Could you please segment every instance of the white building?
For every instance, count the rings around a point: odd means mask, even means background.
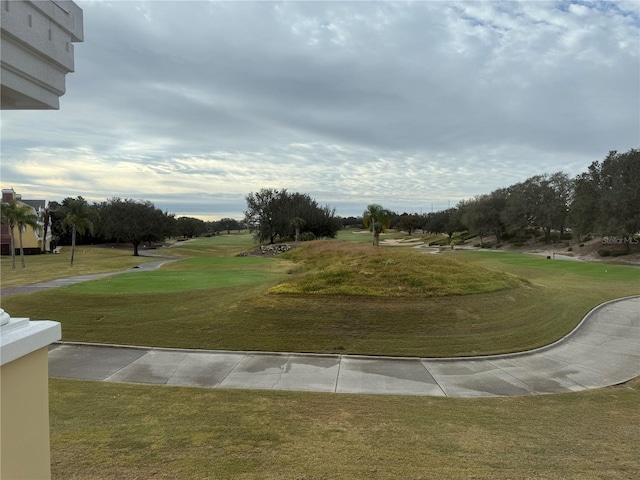
[[[65,74],[74,71],[74,49],[73,42],[83,42],[83,12],[74,2],[67,0],[47,0],[39,1],[17,0],[0,0],[1,31],[0,62],[1,70],[1,109],[59,109],[59,96],[65,95]]]

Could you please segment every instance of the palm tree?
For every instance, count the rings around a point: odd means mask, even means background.
[[[373,246],[379,246],[379,234],[389,227],[392,214],[392,212],[384,208],[378,204],[369,204],[363,214],[363,222],[366,228],[370,226],[373,234]]]
[[[35,229],[38,229],[37,216],[29,206],[19,203],[15,199],[7,203],[2,203],[2,223],[8,226],[11,243],[12,269],[15,269],[15,238],[14,229],[17,227],[19,235],[19,239],[21,262],[22,267],[25,267],[24,251],[23,244],[22,233],[26,226],[30,226]]]
[[[70,263],[73,267],[76,241],[76,233],[84,234],[88,231],[92,234],[94,226],[91,220],[92,213],[87,202],[82,196],[78,196],[77,199],[69,198],[67,204],[64,206],[66,215],[62,222],[62,227],[65,232],[71,227],[72,237],[71,259]]]
[[[299,237],[300,233],[300,229],[306,224],[306,222],[303,218],[297,217],[296,217],[291,220],[291,224],[295,229],[295,242],[298,242]]]

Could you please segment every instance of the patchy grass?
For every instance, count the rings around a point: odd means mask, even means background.
[[[266,258],[218,256],[226,249],[218,244],[220,236],[189,243],[200,252],[216,251],[169,264],[159,271],[157,284],[142,285],[132,294],[137,277],[133,275],[117,288],[110,290],[108,279],[47,291],[3,299],[3,306],[10,314],[61,321],[64,340],[188,348],[346,353],[433,357],[501,353],[532,349],[552,342],[569,332],[592,307],[609,299],[638,293],[640,270],[627,267],[548,260],[530,255],[516,254],[456,252],[442,256],[442,261],[453,261],[471,271],[483,271],[527,279],[527,283],[509,289],[471,295],[431,297],[424,296],[386,297],[331,295],[272,295],[268,290],[289,276],[301,275],[302,267],[280,257]],[[330,252],[329,245],[341,246],[341,242],[317,242],[317,255],[307,254],[304,261],[318,270],[324,261],[329,263],[326,269],[342,268],[346,257],[356,262],[361,246],[352,243],[352,253]],[[375,248],[380,266],[400,249]],[[170,291],[168,279],[184,277],[190,288]],[[433,257],[416,253],[413,258]],[[599,273],[599,268],[606,268],[606,276]],[[262,272],[263,278],[255,277],[254,272]],[[388,261],[387,268],[398,266]]]
[[[16,270],[11,270],[11,257],[1,256],[0,271],[2,287],[27,285],[59,278],[108,272],[128,269],[146,262],[159,260],[157,258],[145,257],[134,257],[131,250],[101,246],[77,246],[74,258],[74,265],[70,267],[70,247],[62,247],[61,254],[46,254],[29,256],[25,257],[26,268],[21,268],[19,258],[16,258]]]
[[[298,264],[294,272],[299,272],[295,279],[271,288],[269,292],[275,294],[329,295],[392,297],[437,297],[485,293],[512,288],[527,283],[516,276],[457,261],[453,256],[420,255],[408,249],[392,249],[330,241],[317,241],[308,243],[281,256]]]
[[[464,399],[203,389],[61,380],[50,381],[51,458],[53,479],[109,480],[142,478],[181,479],[241,478],[246,479],[342,479],[365,478],[374,480],[435,478],[458,479],[617,479],[640,478],[640,408],[640,379],[623,386],[563,395],[483,399]]]

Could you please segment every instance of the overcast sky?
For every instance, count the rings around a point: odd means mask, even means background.
[[[370,202],[399,212],[426,212],[454,206],[458,201],[517,183],[535,175],[562,170],[573,176],[586,170],[591,161],[602,160],[610,150],[626,151],[640,146],[640,2],[499,1],[331,2],[75,1],[84,11],[84,43],[75,43],[75,72],[68,75],[60,111],[2,111],[2,185],[28,197],[56,200],[79,195],[96,202],[115,196],[149,200],[172,213],[211,219],[225,217],[242,218],[247,194],[268,187],[309,194],[321,204],[335,207],[339,216],[360,215]]]

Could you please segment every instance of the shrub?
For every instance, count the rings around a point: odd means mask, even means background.
[[[611,251],[611,256],[614,257],[623,256],[628,254],[629,253],[623,250],[618,250],[616,251]]]
[[[316,237],[315,236],[312,232],[308,231],[306,231],[299,234],[299,241],[311,241],[315,240]]]

